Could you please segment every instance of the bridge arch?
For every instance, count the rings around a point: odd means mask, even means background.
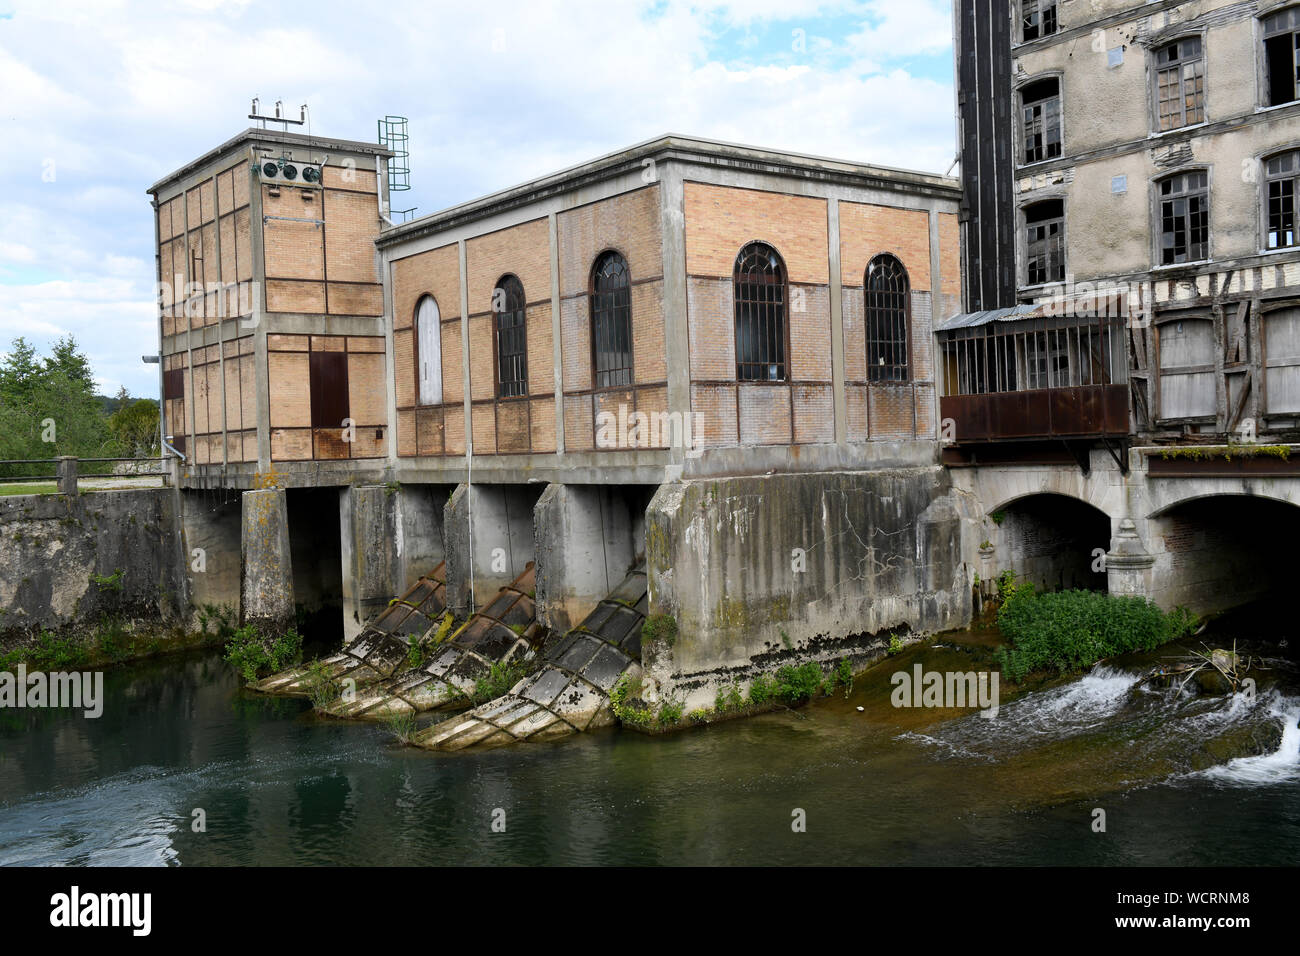
[[[1069,589],[1106,590],[1107,582],[1102,556],[1109,550],[1112,531],[1110,515],[1090,500],[1052,491],[1014,495],[987,512],[985,545],[993,545],[995,572],[1009,570],[1043,590],[1065,590]]]

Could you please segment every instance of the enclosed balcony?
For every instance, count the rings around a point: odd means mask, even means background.
[[[1046,306],[1023,306],[957,315],[937,327],[944,390],[940,406],[946,436],[959,445],[994,442],[1123,437],[1130,431],[1124,318],[1120,309],[1080,312]]]

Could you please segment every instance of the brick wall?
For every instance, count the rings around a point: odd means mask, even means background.
[[[386,408],[385,339],[381,336],[290,335],[273,333],[267,335],[271,454],[273,461],[324,459],[371,458],[386,456],[389,436]],[[312,422],[311,367],[313,353],[336,352],[345,356],[346,382],[346,416],[354,421],[350,440],[343,427]]]

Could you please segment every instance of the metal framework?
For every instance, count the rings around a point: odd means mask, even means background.
[[[906,269],[897,258],[889,254],[880,254],[871,260],[866,271],[864,283],[867,363],[868,380],[872,382],[907,382],[909,377],[910,305],[910,283]]]
[[[738,381],[778,382],[787,380],[787,359],[786,270],[780,255],[768,243],[751,242],[742,249],[737,258],[734,273],[735,347]]]
[[[377,121],[379,144],[392,151],[393,155],[387,162],[389,192],[405,191],[410,189],[409,145],[408,118],[403,116],[388,115]]]
[[[968,326],[939,331],[944,389],[940,414],[955,421],[958,443],[1069,437],[1128,435],[1127,355],[1125,345],[1126,318],[1122,310],[1105,304],[1091,311],[1033,315],[1008,321],[978,321]]]
[[[591,317],[594,381],[594,387],[598,389],[632,385],[633,365],[629,270],[623,256],[612,250],[601,255],[594,264],[591,283]]]
[[[502,398],[524,396],[527,391],[526,322],[526,302],[522,284],[516,276],[508,274],[500,279],[494,291],[493,308],[495,323],[497,375],[497,395]]]

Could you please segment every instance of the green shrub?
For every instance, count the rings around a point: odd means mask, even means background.
[[[754,678],[750,685],[748,696],[749,702],[755,706],[760,706],[773,699],[776,693],[776,685],[774,681],[765,675],[760,674]]]
[[[775,677],[776,685],[775,696],[788,705],[794,706],[810,700],[822,688],[823,676],[820,666],[813,661],[797,667],[787,665],[777,670]]]
[[[1107,657],[1128,652],[1150,650],[1192,630],[1196,623],[1183,608],[1166,615],[1159,607],[1138,596],[1114,596],[1099,592],[1079,590],[1038,594],[1031,584],[1010,584],[1003,589],[1001,578],[999,582],[1005,596],[998,612],[998,624],[1003,636],[1012,642],[995,653],[1005,675],[1019,683],[1032,671],[1044,670],[1060,674],[1077,671]]]
[[[342,684],[332,676],[330,667],[322,660],[318,659],[309,664],[307,682],[308,695],[315,709],[319,710],[323,709],[342,694]]]
[[[254,625],[246,625],[235,630],[226,644],[224,657],[231,664],[249,681],[283,670],[301,660],[303,638],[294,627],[277,636],[273,635]]]

